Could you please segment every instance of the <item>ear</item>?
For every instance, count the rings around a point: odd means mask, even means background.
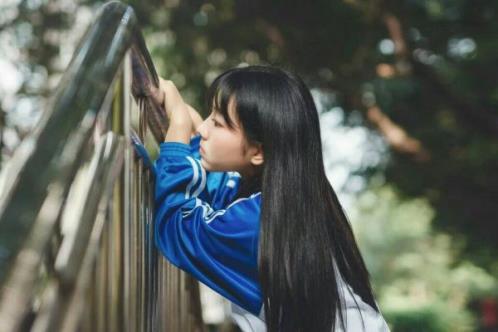
[[[256,145],[258,146],[252,146],[251,149],[252,150],[251,153],[252,155],[250,160],[253,165],[256,166],[262,165],[264,161],[264,157],[262,145],[260,144]]]

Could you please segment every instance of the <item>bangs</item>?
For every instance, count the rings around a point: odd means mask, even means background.
[[[230,129],[234,129],[235,125],[234,121],[230,118],[229,113],[229,103],[231,98],[235,98],[234,99],[236,105],[235,88],[231,86],[226,78],[226,73],[217,78],[211,85],[208,90],[206,97],[206,105],[207,109],[222,115],[226,123]],[[237,116],[237,115],[235,110],[234,115]]]

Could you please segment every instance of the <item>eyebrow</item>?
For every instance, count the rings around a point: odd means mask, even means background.
[[[226,122],[224,118],[221,114],[221,113],[214,111],[213,112],[213,116],[216,117],[217,120],[220,121],[224,122],[224,123]]]

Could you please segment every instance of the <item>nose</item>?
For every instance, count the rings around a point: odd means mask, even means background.
[[[207,119],[206,119],[198,126],[196,130],[198,134],[200,134],[202,139],[205,140],[208,138],[208,134],[206,122],[207,122]]]

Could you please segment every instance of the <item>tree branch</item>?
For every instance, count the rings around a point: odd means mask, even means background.
[[[428,162],[431,158],[430,153],[425,149],[420,141],[408,135],[408,133],[402,127],[395,123],[385,114],[381,110],[378,106],[372,106],[367,109],[367,117],[370,122],[374,124],[392,148],[398,152],[412,155],[416,161],[423,162]]]
[[[498,116],[494,116],[494,111],[481,108],[473,105],[467,100],[452,90],[450,86],[443,81],[431,67],[418,61],[412,56],[403,33],[402,25],[398,17],[387,11],[383,14],[382,19],[395,45],[396,67],[398,73],[404,75],[412,73],[421,78],[431,86],[448,104],[460,118],[465,123],[469,123],[478,128],[494,136],[498,136]]]

